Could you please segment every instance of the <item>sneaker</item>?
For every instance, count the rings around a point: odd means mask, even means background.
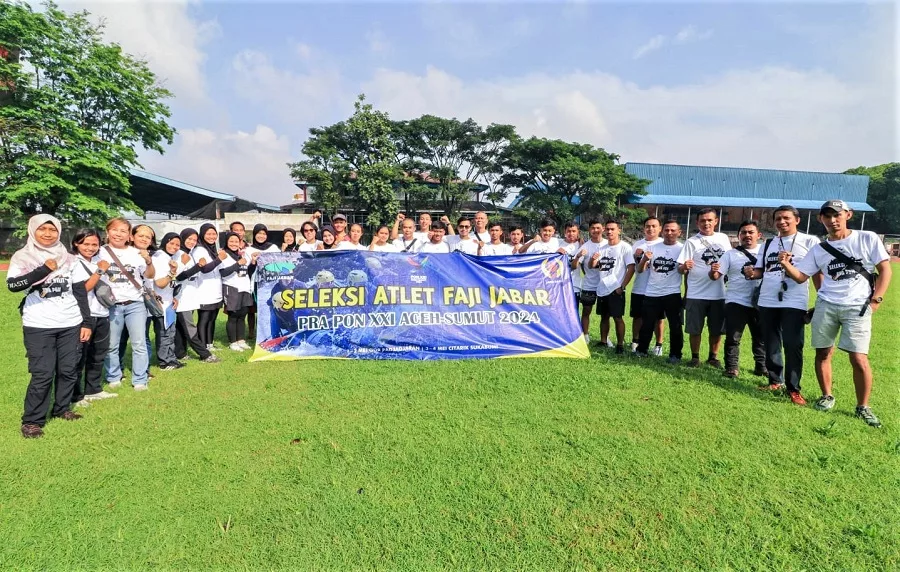
[[[726,369],[723,373],[724,378],[725,377],[732,378],[737,378],[739,375],[739,371],[736,369]]]
[[[88,407],[91,405],[89,401],[85,397],[73,403],[73,407],[78,408],[83,408]]]
[[[823,395],[814,403],[814,408],[819,411],[828,411],[832,409],[835,404],[835,398],[831,395]]]
[[[662,345],[657,345],[653,348],[652,353],[654,356],[661,357],[663,353],[663,350]]]
[[[782,383],[770,383],[770,384],[759,386],[758,389],[762,391],[770,391],[775,392],[780,391],[785,389],[785,385]]]
[[[605,346],[609,348],[613,348],[615,347],[611,340],[607,340],[605,343]],[[601,343],[602,345],[602,342]]]
[[[768,371],[764,365],[757,364],[752,375],[764,377],[768,377]]]
[[[674,356],[670,356],[667,360],[667,363],[671,365],[680,365],[682,361],[682,359],[678,357]]]
[[[141,384],[133,385],[134,392],[135,391],[145,391],[149,389],[149,388],[148,384],[144,383],[145,384]]]
[[[793,392],[789,392],[789,396],[790,400],[794,405],[804,406],[808,403],[806,401],[799,392],[795,392],[791,391]]]
[[[108,384],[109,388],[119,388],[122,384],[121,380],[116,380],[118,381],[109,381]]]
[[[616,346],[615,350],[615,354],[618,355],[624,355],[625,352],[624,347],[625,346]]]
[[[229,344],[229,349],[233,351],[237,351],[240,352],[245,351],[245,348],[237,342],[236,342]]]
[[[638,343],[636,342],[632,342],[631,345],[631,349],[632,353],[635,353],[637,351]]]
[[[176,370],[177,369],[181,369],[187,366],[186,365],[186,364],[182,362],[177,361],[173,364]]]
[[[722,364],[720,360],[716,358],[711,358],[706,361],[706,364],[714,368],[718,369],[722,367]]]
[[[159,368],[162,371],[173,371],[179,368],[178,367],[178,366],[174,364],[168,364]]]
[[[698,368],[702,366],[701,362],[699,358],[692,358],[687,365],[692,368]]]
[[[217,363],[221,362],[221,359],[214,355],[210,355],[209,357],[202,360],[200,360],[204,363]]]
[[[244,340],[238,340],[240,341],[236,342],[242,346],[244,350],[250,350],[252,349],[250,345]]]
[[[23,424],[21,427],[21,433],[24,438],[38,438],[43,437],[44,433],[42,429],[39,425],[33,424]]]
[[[104,391],[102,391],[95,394],[86,395],[84,399],[89,402],[110,398],[114,398],[118,396],[118,394]]]
[[[584,336],[585,342],[586,344],[590,344],[591,340],[589,335],[587,334],[582,335]]]
[[[870,407],[866,406],[857,406],[855,410],[855,416],[862,419],[870,426],[874,428],[880,428],[881,424],[879,420],[872,411]]]
[[[81,419],[83,416],[79,414],[72,411],[67,411],[62,414],[56,417],[68,421],[73,421]]]

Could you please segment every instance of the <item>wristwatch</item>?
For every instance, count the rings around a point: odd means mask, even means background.
[[[878,304],[881,304],[883,301],[883,296],[878,296],[871,299],[871,302]]]
[[[97,276],[102,276],[104,273],[104,271],[99,268],[95,270],[94,274],[99,275]]]

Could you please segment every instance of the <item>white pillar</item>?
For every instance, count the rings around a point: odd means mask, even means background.
[[[722,220],[722,211],[724,210],[720,206],[718,219],[719,221],[718,228],[718,232],[721,232]]]
[[[753,210],[751,207],[750,212],[749,220],[753,220]]]
[[[811,218],[812,218],[812,212],[811,210],[808,214],[807,221],[806,233],[809,234]]]
[[[659,205],[656,205],[655,208],[655,212],[654,216],[657,217],[658,217],[659,212]]]
[[[691,210],[691,206],[689,206],[688,210],[687,219],[685,227],[688,229],[690,229],[690,222]]]
[[[860,230],[864,230],[864,226],[866,213],[864,212],[863,211],[861,222],[861,226]]]

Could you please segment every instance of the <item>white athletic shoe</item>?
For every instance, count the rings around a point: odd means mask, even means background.
[[[119,388],[122,384],[121,380],[117,380],[119,381],[110,381],[108,384],[109,388]]]
[[[74,403],[73,406],[76,408],[80,408],[89,407],[90,403],[86,398],[82,398],[82,399]]]
[[[631,349],[632,353],[635,353],[637,351],[638,343],[636,342],[632,342],[631,345]]]
[[[657,345],[653,348],[652,353],[652,355],[657,356],[662,356],[662,346],[658,345]]]
[[[143,384],[133,385],[133,387],[134,391],[145,391],[149,389],[149,387],[147,383]]]
[[[250,345],[244,340],[239,340],[237,343],[241,345],[245,350],[250,350],[252,349]]]
[[[230,350],[240,352],[245,351],[245,348],[238,342],[234,342],[229,345]]]
[[[586,344],[590,344],[590,337],[588,334],[584,334],[584,337]]]
[[[91,402],[104,399],[110,398],[114,398],[118,396],[118,394],[104,391],[94,394],[85,396],[84,400]]]
[[[614,343],[610,340],[607,340],[606,346],[610,348],[614,348],[615,347]]]

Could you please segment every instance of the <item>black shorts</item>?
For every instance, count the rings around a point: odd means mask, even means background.
[[[597,296],[595,291],[581,291],[580,298],[580,303],[584,306],[588,307],[592,307],[596,302]]]
[[[685,323],[685,332],[691,335],[702,335],[705,321],[709,331],[709,336],[721,336],[725,331],[725,314],[724,310],[725,304],[724,300],[685,299],[686,318]]]
[[[643,307],[645,295],[641,294],[631,293],[630,304],[629,316],[632,318],[642,318]]]
[[[607,296],[599,297],[596,312],[597,315],[613,317],[614,318],[623,318],[625,313],[626,299],[624,292],[620,294],[613,292]]]

